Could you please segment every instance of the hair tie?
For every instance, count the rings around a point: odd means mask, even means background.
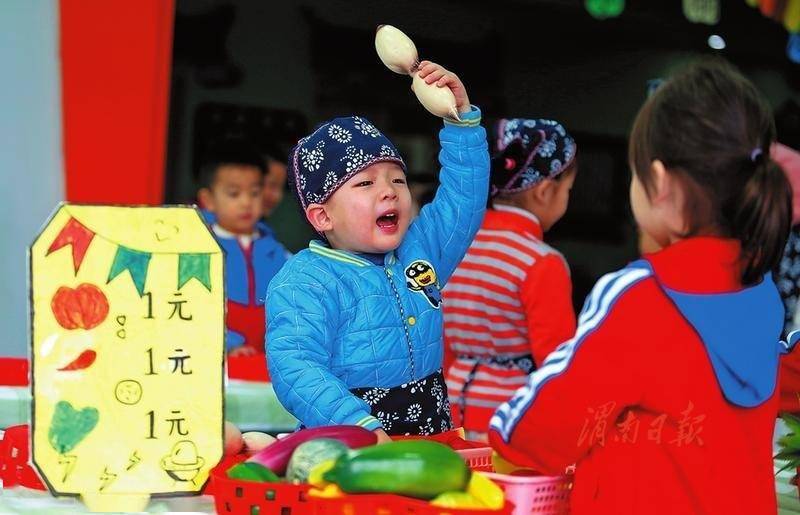
[[[756,163],[761,156],[763,155],[763,150],[759,147],[757,147],[751,151],[750,156],[750,160],[754,163]]]

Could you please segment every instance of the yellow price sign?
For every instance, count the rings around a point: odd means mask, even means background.
[[[30,248],[30,292],[32,336],[33,420],[33,461],[55,495],[82,495],[86,498],[163,494],[198,492],[223,453],[224,290],[222,252],[195,207],[116,207],[61,204]]]

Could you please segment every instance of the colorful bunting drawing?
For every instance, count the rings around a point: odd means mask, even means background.
[[[99,238],[117,245],[117,249],[110,267],[107,282],[110,282],[126,271],[140,296],[144,295],[145,285],[152,253],[117,243],[100,234]],[[92,242],[98,235],[75,218],[70,217],[47,250],[47,256],[65,247],[71,247],[75,276],[79,272],[85,256]],[[177,287],[179,291],[190,279],[196,279],[210,291],[211,286],[209,275],[210,253],[176,253],[179,260]],[[177,226],[165,224],[163,220],[156,220],[153,227],[153,234],[156,241],[163,243],[179,233]]]
[[[73,218],[70,219],[48,249],[48,255],[53,252],[67,246],[71,246],[75,273],[77,274],[87,250],[94,236],[92,232]]]
[[[149,263],[151,258],[151,254],[130,249],[123,246],[119,246],[115,255],[109,274],[107,283],[111,281],[120,274],[125,271],[129,272],[131,278],[140,296],[144,295],[144,287]]]
[[[182,254],[179,256],[178,289],[179,291],[187,282],[193,278],[197,279],[203,285],[211,292],[211,283],[209,274],[210,258],[210,254]]]
[[[166,495],[199,492],[223,450],[223,396],[224,320],[223,253],[197,210],[190,207],[118,207],[63,204],[59,206],[30,248],[30,299],[32,355],[32,461],[54,495],[80,495],[91,511],[142,511],[150,494]]]

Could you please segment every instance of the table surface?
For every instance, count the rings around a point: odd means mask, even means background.
[[[88,511],[84,504],[76,498],[64,497],[56,498],[46,492],[20,487],[1,490],[0,495],[0,514],[53,515],[87,513]],[[147,507],[147,513],[191,513],[214,514],[214,497],[207,495],[187,496],[169,498],[156,498],[151,500]]]

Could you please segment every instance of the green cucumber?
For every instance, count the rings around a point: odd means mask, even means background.
[[[336,484],[346,493],[393,493],[423,499],[432,499],[442,493],[452,491],[464,491],[470,478],[471,472],[465,462],[457,453],[447,446],[437,442],[421,440],[404,440],[363,448],[349,453],[339,458],[330,470],[323,473],[323,479]]]

